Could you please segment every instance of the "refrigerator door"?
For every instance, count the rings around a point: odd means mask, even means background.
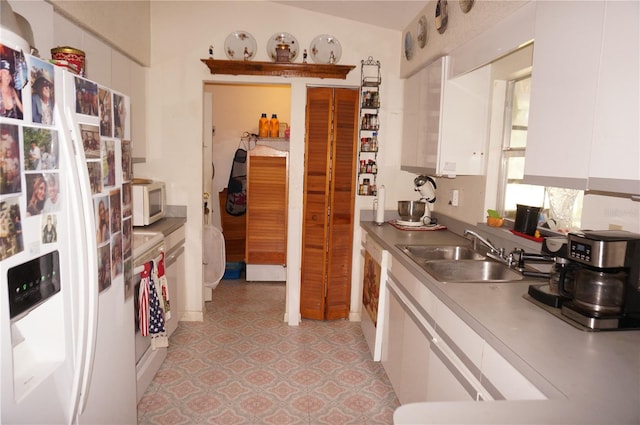
[[[131,245],[132,229],[130,193],[131,188],[129,100],[124,95],[64,71],[64,110],[75,152],[84,152],[76,157],[80,191],[83,196],[84,221],[89,228],[86,239],[89,252],[95,253],[89,260],[89,281],[95,283],[88,286],[86,350],[84,360],[78,359],[83,368],[77,412],[78,423],[93,424],[136,423],[136,388],[132,278],[132,264]]]
[[[15,85],[15,98],[21,101],[22,113],[20,117],[0,116],[0,248],[0,326],[1,348],[0,391],[2,399],[0,423],[70,423],[75,396],[71,384],[74,371],[77,367],[75,350],[78,295],[79,282],[85,282],[82,265],[86,263],[73,217],[76,203],[72,170],[71,155],[64,133],[57,125],[36,123],[31,120],[31,84]],[[26,76],[28,57],[3,45],[3,60],[7,61],[14,77],[23,66]],[[59,122],[61,116],[58,108],[49,111],[50,121]],[[31,149],[32,141],[37,149]],[[58,196],[52,196],[54,188]]]

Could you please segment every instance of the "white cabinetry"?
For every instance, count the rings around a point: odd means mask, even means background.
[[[416,73],[405,81],[404,95],[403,142],[401,168],[406,171],[448,176],[463,175],[478,175],[484,173],[484,151],[487,145],[490,80],[490,70],[488,66],[453,79],[448,79],[448,57],[441,57]]]
[[[588,186],[590,190],[599,190],[640,195],[640,49],[638,45],[640,38],[640,2],[633,1],[605,2],[605,15],[595,120],[593,145],[591,155]]]
[[[530,113],[525,165],[525,182],[533,184],[636,194],[640,193],[640,155],[638,121],[640,95],[638,79],[638,2],[582,2],[578,8],[571,2],[537,2]]]
[[[531,400],[546,399],[545,395],[520,372],[502,356],[459,316],[446,305],[398,260],[394,260],[391,265],[386,286],[387,303],[384,309],[385,323],[382,345],[382,363],[401,404],[430,401],[515,400]]]
[[[479,382],[455,353],[460,351],[447,345],[448,338],[441,338],[436,331],[436,310],[438,302],[434,294],[430,291],[404,267],[393,262],[393,274],[387,281],[387,306],[385,310],[387,324],[384,331],[382,363],[401,404],[424,401],[462,401],[475,400],[480,387]],[[483,343],[480,339],[480,350]]]
[[[539,390],[519,372],[490,345],[485,342],[483,350],[482,367],[482,376],[483,384],[486,390],[493,399],[518,400],[542,400],[546,399],[543,393]]]
[[[171,319],[167,323],[167,331],[170,336],[176,328],[184,310],[183,306],[185,282],[185,262],[184,255],[185,227],[181,226],[165,237],[165,271],[169,292],[169,297],[171,308]]]
[[[435,173],[437,149],[439,141],[440,121],[440,114],[443,93],[442,89],[446,74],[447,57],[442,57],[420,70],[405,81],[404,92],[403,125],[403,135],[401,161],[401,169],[415,173],[426,172]]]

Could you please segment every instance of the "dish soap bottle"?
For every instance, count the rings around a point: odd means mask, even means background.
[[[277,117],[277,114],[272,114],[272,116],[269,123],[270,133],[270,137],[273,138],[278,138],[279,136],[279,121]]]
[[[266,113],[262,113],[259,122],[259,137],[262,138],[267,138],[269,135],[269,122],[267,118],[267,114]]]

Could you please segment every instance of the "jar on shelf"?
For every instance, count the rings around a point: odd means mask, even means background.
[[[360,195],[368,195],[369,193],[370,179],[368,178],[364,178],[362,183],[360,186],[360,191],[359,189]]]
[[[277,117],[277,114],[272,114],[272,116],[269,122],[269,129],[270,137],[273,138],[278,138],[279,136],[279,121]]]
[[[370,143],[369,138],[366,137],[362,137],[361,140],[361,150],[362,152],[366,152],[370,150]]]
[[[262,112],[261,117],[259,120],[259,137],[262,138],[267,138],[269,135],[269,122],[267,118],[267,114]]]

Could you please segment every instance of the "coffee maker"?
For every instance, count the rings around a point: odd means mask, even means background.
[[[572,287],[563,294],[567,296],[567,301],[563,302],[561,308],[562,315],[591,330],[609,330],[640,329],[640,234],[617,230],[605,230],[601,231],[584,231],[577,233],[569,233],[567,237],[567,256],[569,263],[573,268]]]

